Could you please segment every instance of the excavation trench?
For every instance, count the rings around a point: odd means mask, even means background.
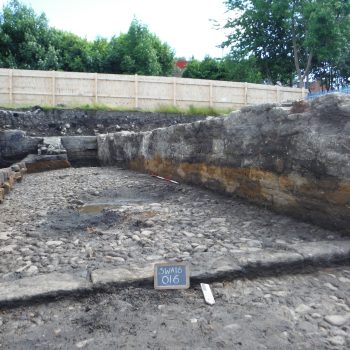
[[[350,142],[346,133],[350,111],[347,98],[343,97],[318,102],[324,107],[318,110],[318,105],[307,106],[304,113],[292,113],[280,107],[268,105],[246,109],[226,118],[210,118],[203,121],[138,132],[128,131],[92,136],[29,136],[21,131],[1,131],[2,159],[24,159],[0,171],[1,190],[0,235],[1,276],[4,281],[14,281],[21,278],[55,272],[68,273],[85,278],[90,272],[171,260],[190,261],[195,270],[204,260],[209,267],[226,266],[223,258],[258,259],[254,266],[261,269],[265,265],[258,256],[286,257],[293,264],[297,255],[302,258],[301,262],[315,263],[300,247],[306,245],[326,247],[315,253],[315,259],[337,261],[336,257],[348,258],[347,252],[331,242],[348,242],[350,199],[349,155],[344,150]],[[333,119],[325,118],[330,109],[335,111]],[[21,180],[26,171],[32,173],[14,187],[15,182]],[[313,221],[317,226],[298,220]],[[290,216],[279,215],[276,211]]]

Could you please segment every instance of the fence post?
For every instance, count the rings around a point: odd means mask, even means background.
[[[176,77],[173,77],[173,105],[176,106],[177,104],[177,90],[176,81]]]
[[[9,71],[9,75],[8,79],[9,83],[9,102],[12,107],[13,101],[13,69],[10,69]]]
[[[280,86],[278,85],[276,85],[276,103],[279,104],[280,102]]]
[[[135,100],[135,108],[138,108],[138,76],[136,73],[134,77],[135,84],[134,88]]]
[[[304,99],[305,97],[305,89],[306,88],[302,87],[301,92],[301,99]]]
[[[213,107],[213,84],[214,83],[210,82],[209,89],[209,106],[212,107]]]
[[[244,105],[246,106],[248,103],[248,85],[246,81],[244,84]]]
[[[56,104],[56,76],[55,71],[52,71],[52,106],[55,106]]]
[[[95,73],[94,80],[94,101],[96,105],[98,102],[98,73]]]

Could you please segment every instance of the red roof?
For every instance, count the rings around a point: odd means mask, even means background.
[[[176,67],[178,67],[180,69],[185,69],[186,65],[187,67],[188,62],[185,60],[180,60],[176,61]]]

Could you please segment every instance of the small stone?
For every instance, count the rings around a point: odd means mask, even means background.
[[[313,318],[321,318],[322,317],[321,314],[317,313],[312,313],[311,316]]]
[[[212,218],[209,220],[213,223],[217,224],[224,223],[226,222],[226,218]]]
[[[121,257],[116,257],[107,255],[105,258],[109,260],[112,260],[116,262],[123,263],[125,262],[125,259]]]
[[[162,258],[162,256],[158,255],[151,255],[145,258],[147,259],[145,260],[150,261],[154,261],[161,260]]]
[[[55,329],[54,331],[54,335],[57,336],[59,336],[61,333],[61,329]]]
[[[199,321],[195,318],[191,318],[193,319],[190,319],[190,322],[193,324],[195,324]]]
[[[12,253],[15,249],[18,246],[16,245],[7,245],[9,246],[1,247],[0,248],[0,253]]]
[[[340,346],[345,344],[345,340],[344,337],[337,335],[339,336],[336,336],[328,338],[328,340],[331,344],[336,346]]]
[[[338,288],[330,283],[326,283],[323,285],[334,291],[338,290]]]
[[[94,254],[94,253],[93,249],[89,246],[88,245],[85,249],[85,253],[88,258],[92,258]]]
[[[0,240],[4,241],[9,239],[10,238],[9,235],[11,235],[7,232],[0,232]]]
[[[141,230],[141,234],[147,237],[153,234],[153,232],[149,230]]]
[[[33,276],[37,274],[38,274],[39,271],[37,266],[33,265],[31,265],[25,272],[24,274],[27,276]]]
[[[326,321],[332,325],[335,326],[341,326],[345,324],[350,318],[350,314],[345,314],[347,315],[329,315],[325,316],[325,321]]]
[[[341,277],[339,279],[340,282],[345,283],[350,283],[350,279],[349,278]]]
[[[203,252],[207,251],[208,247],[204,245],[199,245],[193,249],[195,250],[193,251],[198,252]]]
[[[272,295],[279,297],[285,297],[289,294],[288,293],[287,291],[274,291],[273,290]]]
[[[132,239],[137,242],[140,241],[140,237],[138,235],[134,235],[133,234]]]
[[[298,313],[306,313],[310,311],[311,309],[311,307],[307,305],[303,304],[300,304],[296,307],[295,312]]]
[[[76,347],[78,348],[82,348],[84,347],[93,341],[94,341],[94,338],[90,338],[85,340],[84,340],[77,343],[76,342]]]
[[[241,326],[239,324],[233,323],[232,324],[226,325],[224,328],[224,329],[229,330],[237,330],[241,329]]]
[[[247,243],[246,243],[248,247],[253,248],[261,248],[262,246],[262,242],[257,240],[249,240],[251,241],[247,241]]]
[[[187,238],[191,238],[194,237],[194,234],[190,232],[184,231],[183,230],[183,235],[187,237]]]
[[[46,244],[49,248],[50,247],[59,246],[63,244],[63,242],[62,241],[58,241],[50,240],[51,241],[47,241]]]

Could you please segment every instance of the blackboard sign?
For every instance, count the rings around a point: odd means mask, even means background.
[[[155,264],[154,269],[154,289],[185,289],[189,288],[190,284],[189,278],[190,274],[189,264],[184,262],[179,263],[175,262],[165,263]]]

